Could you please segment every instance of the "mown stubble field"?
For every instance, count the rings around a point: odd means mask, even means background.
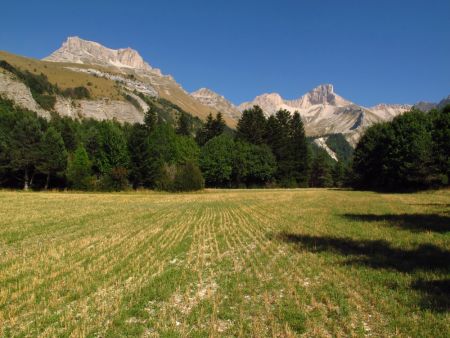
[[[89,337],[208,337],[247,336],[364,337],[448,337],[450,333],[450,191],[429,192],[414,194],[380,194],[367,192],[304,189],[300,190],[214,190],[191,194],[137,193],[100,194],[0,192],[0,336]]]

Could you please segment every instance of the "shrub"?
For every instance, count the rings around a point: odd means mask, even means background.
[[[159,165],[157,171],[155,179],[155,187],[157,190],[168,191],[172,191],[174,190],[173,185],[175,179],[177,167],[173,164],[169,164],[165,163],[166,164]]]
[[[32,95],[35,100],[43,109],[48,110],[53,110],[56,102],[56,97],[52,95],[41,94],[37,94],[33,92],[32,91]]]
[[[66,97],[69,97],[73,99],[88,99],[90,98],[90,94],[89,90],[85,87],[84,86],[81,86],[73,88],[68,88],[62,91],[61,94]]]
[[[198,165],[192,162],[189,162],[184,165],[178,166],[175,177],[173,185],[173,191],[192,191],[203,190],[205,183],[205,181]]]
[[[114,167],[102,178],[100,188],[106,191],[118,191],[127,190],[129,186],[128,177],[128,170],[123,167]]]
[[[159,190],[177,192],[203,190],[205,182],[199,167],[195,162],[187,162],[186,164],[178,165],[173,165],[165,164],[160,167],[160,172],[157,180],[156,181],[156,188]]]

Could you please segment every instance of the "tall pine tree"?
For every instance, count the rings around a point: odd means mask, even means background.
[[[267,121],[263,111],[259,106],[254,106],[253,108],[244,110],[240,119],[237,125],[237,138],[253,144],[259,145],[265,143],[266,125]]]
[[[310,156],[307,141],[305,134],[303,123],[299,113],[295,112],[292,117],[291,122],[291,140],[290,142],[292,155],[293,167],[293,175],[296,181],[298,186],[304,187],[308,184],[310,160]]]
[[[50,126],[43,135],[42,140],[40,146],[40,154],[39,161],[37,166],[38,170],[46,175],[46,179],[45,188],[47,190],[49,186],[51,176],[64,171],[66,167],[67,163],[67,152],[65,146],[64,141],[60,133],[54,128]]]
[[[209,114],[205,123],[201,129],[197,133],[196,138],[196,142],[201,146],[205,145],[207,142],[215,137],[220,135],[224,132],[225,126],[226,126],[221,113],[219,112],[214,119],[211,113]]]
[[[321,148],[317,153],[312,164],[310,180],[310,186],[315,187],[331,187],[333,184],[331,173],[331,165],[329,162],[327,153]]]
[[[191,136],[192,128],[192,124],[190,119],[188,115],[184,113],[180,113],[177,123],[176,133],[180,135],[189,136]]]
[[[149,136],[148,129],[144,125],[134,124],[131,129],[128,141],[128,148],[130,156],[130,177],[134,189],[141,187],[151,187],[151,175],[150,152]]]
[[[30,186],[32,186],[35,169],[40,157],[39,148],[42,135],[41,124],[40,124],[36,115],[28,112],[23,112],[16,122],[16,123],[11,133],[10,143],[9,145],[10,167],[12,171],[23,173],[23,189],[28,190]]]
[[[154,108],[152,107],[150,107],[144,116],[144,124],[150,134],[155,128],[158,123],[158,116]]]

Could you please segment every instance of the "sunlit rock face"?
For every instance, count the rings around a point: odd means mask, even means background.
[[[345,99],[334,92],[334,87],[330,84],[322,84],[297,99],[289,100],[282,98],[280,94],[276,93],[265,94],[258,96],[252,101],[241,104],[238,108],[242,111],[257,105],[261,107],[267,116],[274,115],[279,109],[284,109],[290,112],[299,112],[304,123],[307,135],[312,136],[320,136],[330,134],[340,133],[344,134],[349,142],[354,145],[367,127],[375,123],[388,120],[411,109],[412,105],[392,105],[382,104],[369,108],[365,108]]]
[[[191,96],[201,103],[207,106],[214,108],[218,111],[220,111],[223,115],[228,117],[232,119],[238,120],[240,118],[241,114],[238,108],[224,97],[207,88],[202,88],[192,93],[191,92]]]
[[[138,52],[130,48],[118,49],[116,50],[105,47],[98,43],[81,39],[78,37],[69,37],[62,45],[60,48],[44,59],[46,61],[91,64],[96,64],[106,66],[115,66],[121,68],[130,68],[151,71],[152,67],[142,59]]]

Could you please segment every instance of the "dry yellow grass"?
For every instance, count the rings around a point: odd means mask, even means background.
[[[100,194],[0,192],[0,336],[68,336],[72,337],[101,336],[187,337],[262,336],[290,337],[297,336],[417,336],[444,337],[449,335],[448,298],[437,299],[416,285],[436,280],[449,280],[449,263],[437,260],[448,256],[450,248],[448,226],[450,192],[392,195],[344,191],[304,189],[300,190],[212,190],[193,194],[134,193]],[[427,248],[429,267],[419,260],[421,247]]]
[[[4,60],[16,67],[30,72],[36,74],[45,74],[51,83],[57,85],[62,89],[72,88],[82,86],[88,88],[93,98],[103,98],[107,97],[111,99],[123,100],[123,97],[117,88],[115,82],[104,78],[95,77],[85,73],[72,71],[66,68],[73,66],[81,68],[100,68],[96,66],[87,66],[78,64],[58,63],[48,62],[19,56],[2,51],[0,51],[0,59]]]

